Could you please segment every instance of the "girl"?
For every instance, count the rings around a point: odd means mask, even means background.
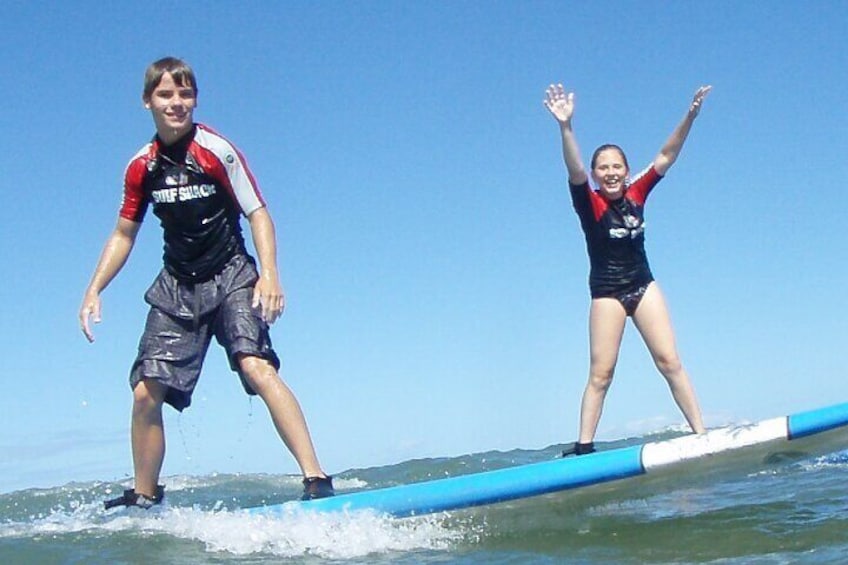
[[[593,442],[606,394],[612,381],[627,317],[631,317],[649,350],[658,369],[667,381],[675,401],[695,434],[705,432],[700,410],[691,382],[678,356],[673,330],[664,297],[650,270],[644,247],[644,203],[650,191],[663,177],[676,160],[711,86],[702,86],[696,92],[688,111],[647,169],[632,179],[625,153],[617,145],[603,145],[594,152],[589,170],[598,190],[590,189],[588,175],[582,163],[572,125],[575,93],[567,93],[561,84],[548,86],[544,103],[558,123],[561,131],[563,155],[568,174],[571,197],[585,235],[590,263],[590,371],[581,406],[579,440],[563,455],[592,453],[595,449]]]

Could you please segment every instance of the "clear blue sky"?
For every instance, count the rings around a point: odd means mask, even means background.
[[[698,85],[714,85],[680,159],[647,203],[647,245],[652,267],[668,298],[684,363],[692,376],[709,426],[774,416],[847,400],[846,241],[848,6],[845,2],[256,2],[54,3],[6,1],[0,28],[3,59],[0,151],[4,204],[0,211],[3,322],[0,331],[2,365],[0,491],[80,480],[124,478],[130,474],[128,372],[147,310],[141,296],[161,266],[161,232],[150,214],[129,263],[104,294],[104,319],[91,346],[78,330],[77,307],[103,244],[115,222],[125,164],[154,131],[139,98],[145,66],[165,54],[186,58],[198,75],[200,94],[196,118],[223,132],[246,153],[277,225],[288,311],[271,333],[284,363],[283,373],[304,406],[321,460],[328,471],[496,449],[533,448],[574,440],[587,366],[588,265],[582,235],[568,197],[556,125],[541,103],[547,84],[560,81],[577,94],[575,128],[585,157],[601,142],[622,144],[634,169],[647,165],[685,111]],[[296,466],[275,435],[261,402],[246,399],[219,349],[212,349],[192,407],[182,415],[167,411],[168,449],[164,474],[226,472],[295,473]],[[683,422],[634,328],[629,327],[599,433],[602,441]]]

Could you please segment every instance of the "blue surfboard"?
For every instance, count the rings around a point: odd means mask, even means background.
[[[719,428],[700,435],[690,435],[595,453],[404,485],[354,492],[311,501],[294,501],[245,509],[252,514],[271,515],[302,511],[319,512],[348,512],[368,510],[397,517],[406,517],[492,504],[596,485],[676,475],[693,471],[701,477],[835,452],[848,448],[848,402],[823,408],[765,420],[752,424]]]

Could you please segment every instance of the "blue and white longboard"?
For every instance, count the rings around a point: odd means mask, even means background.
[[[584,455],[423,482],[338,495],[334,497],[304,502],[297,501],[246,509],[253,514],[275,515],[294,511],[329,512],[369,510],[398,517],[405,517],[491,504],[640,477],[649,478],[694,471],[700,476],[737,469],[751,469],[771,462],[815,456],[848,449],[848,403],[766,420],[753,424],[715,429],[701,435],[692,435]]]

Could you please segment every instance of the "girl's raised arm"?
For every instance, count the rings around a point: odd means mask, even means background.
[[[546,89],[546,97],[543,103],[560,125],[563,156],[571,184],[579,185],[587,182],[588,177],[580,157],[579,148],[571,124],[574,108],[574,92],[566,93],[562,84],[551,85]]]
[[[655,158],[653,164],[656,171],[661,175],[665,175],[669,168],[673,165],[677,158],[688,135],[692,125],[700,110],[703,101],[710,91],[712,87],[708,85],[706,86],[701,86],[696,92],[687,113],[672,133]]]

